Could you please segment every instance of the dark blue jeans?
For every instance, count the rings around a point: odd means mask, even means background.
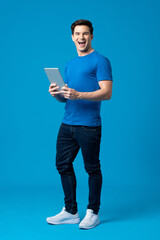
[[[80,148],[83,156],[84,164],[85,169],[89,176],[89,203],[87,207],[89,209],[91,209],[97,214],[99,210],[102,181],[102,176],[100,166],[99,154],[100,150],[101,132],[101,126],[95,127],[79,126],[67,125],[62,123],[58,134],[57,143],[56,166],[58,171],[61,176],[61,179],[65,197],[65,207],[67,211],[73,214],[77,213],[76,190],[76,179],[73,167],[73,162]]]

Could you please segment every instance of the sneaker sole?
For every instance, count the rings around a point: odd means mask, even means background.
[[[56,225],[65,224],[78,224],[80,221],[79,217],[78,219],[73,219],[60,221],[56,221],[46,220],[48,224]]]
[[[100,224],[100,221],[99,221],[94,225],[86,227],[88,226],[79,226],[80,229],[85,229],[85,230],[94,228],[95,227]]]

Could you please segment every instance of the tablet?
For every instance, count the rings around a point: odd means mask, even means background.
[[[59,85],[60,89],[61,91],[61,89],[65,84],[58,68],[44,68],[45,71],[50,82],[51,83],[56,83],[58,87]]]

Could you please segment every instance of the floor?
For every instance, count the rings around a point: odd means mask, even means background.
[[[83,230],[79,229],[78,225],[60,225],[56,226],[47,224],[45,218],[56,214],[63,208],[63,194],[58,184],[57,186],[37,187],[5,187],[1,188],[0,208],[0,239],[4,240],[35,239],[33,240],[62,239],[79,240],[89,239],[87,238],[96,239],[119,240],[152,240],[160,240],[160,190],[155,188],[125,187],[119,187],[103,186],[102,195],[102,201],[100,215],[101,224],[95,228],[90,230]],[[81,220],[85,214],[88,191],[87,187],[83,186],[78,186],[77,191],[77,196],[79,213]]]

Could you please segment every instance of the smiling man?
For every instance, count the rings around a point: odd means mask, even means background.
[[[80,223],[78,228],[89,229],[94,227],[100,223],[99,214],[102,179],[101,169],[99,157],[101,136],[101,118],[100,113],[101,101],[110,99],[112,94],[112,75],[110,61],[93,49],[91,44],[93,37],[93,30],[92,23],[87,20],[77,20],[71,25],[72,39],[75,44],[77,50],[78,56],[66,64],[65,73],[65,85],[60,92],[58,85],[54,84],[50,84],[49,91],[51,95],[61,102],[65,102],[65,114],[59,131],[57,141],[56,166],[60,175],[65,197],[65,206],[60,213],[52,217],[47,217],[47,222],[51,224],[75,224]],[[83,157],[85,169],[89,177],[89,201],[84,219],[80,222],[80,220],[77,208],[76,195],[76,179],[73,167],[73,162],[79,150],[81,149]]]

